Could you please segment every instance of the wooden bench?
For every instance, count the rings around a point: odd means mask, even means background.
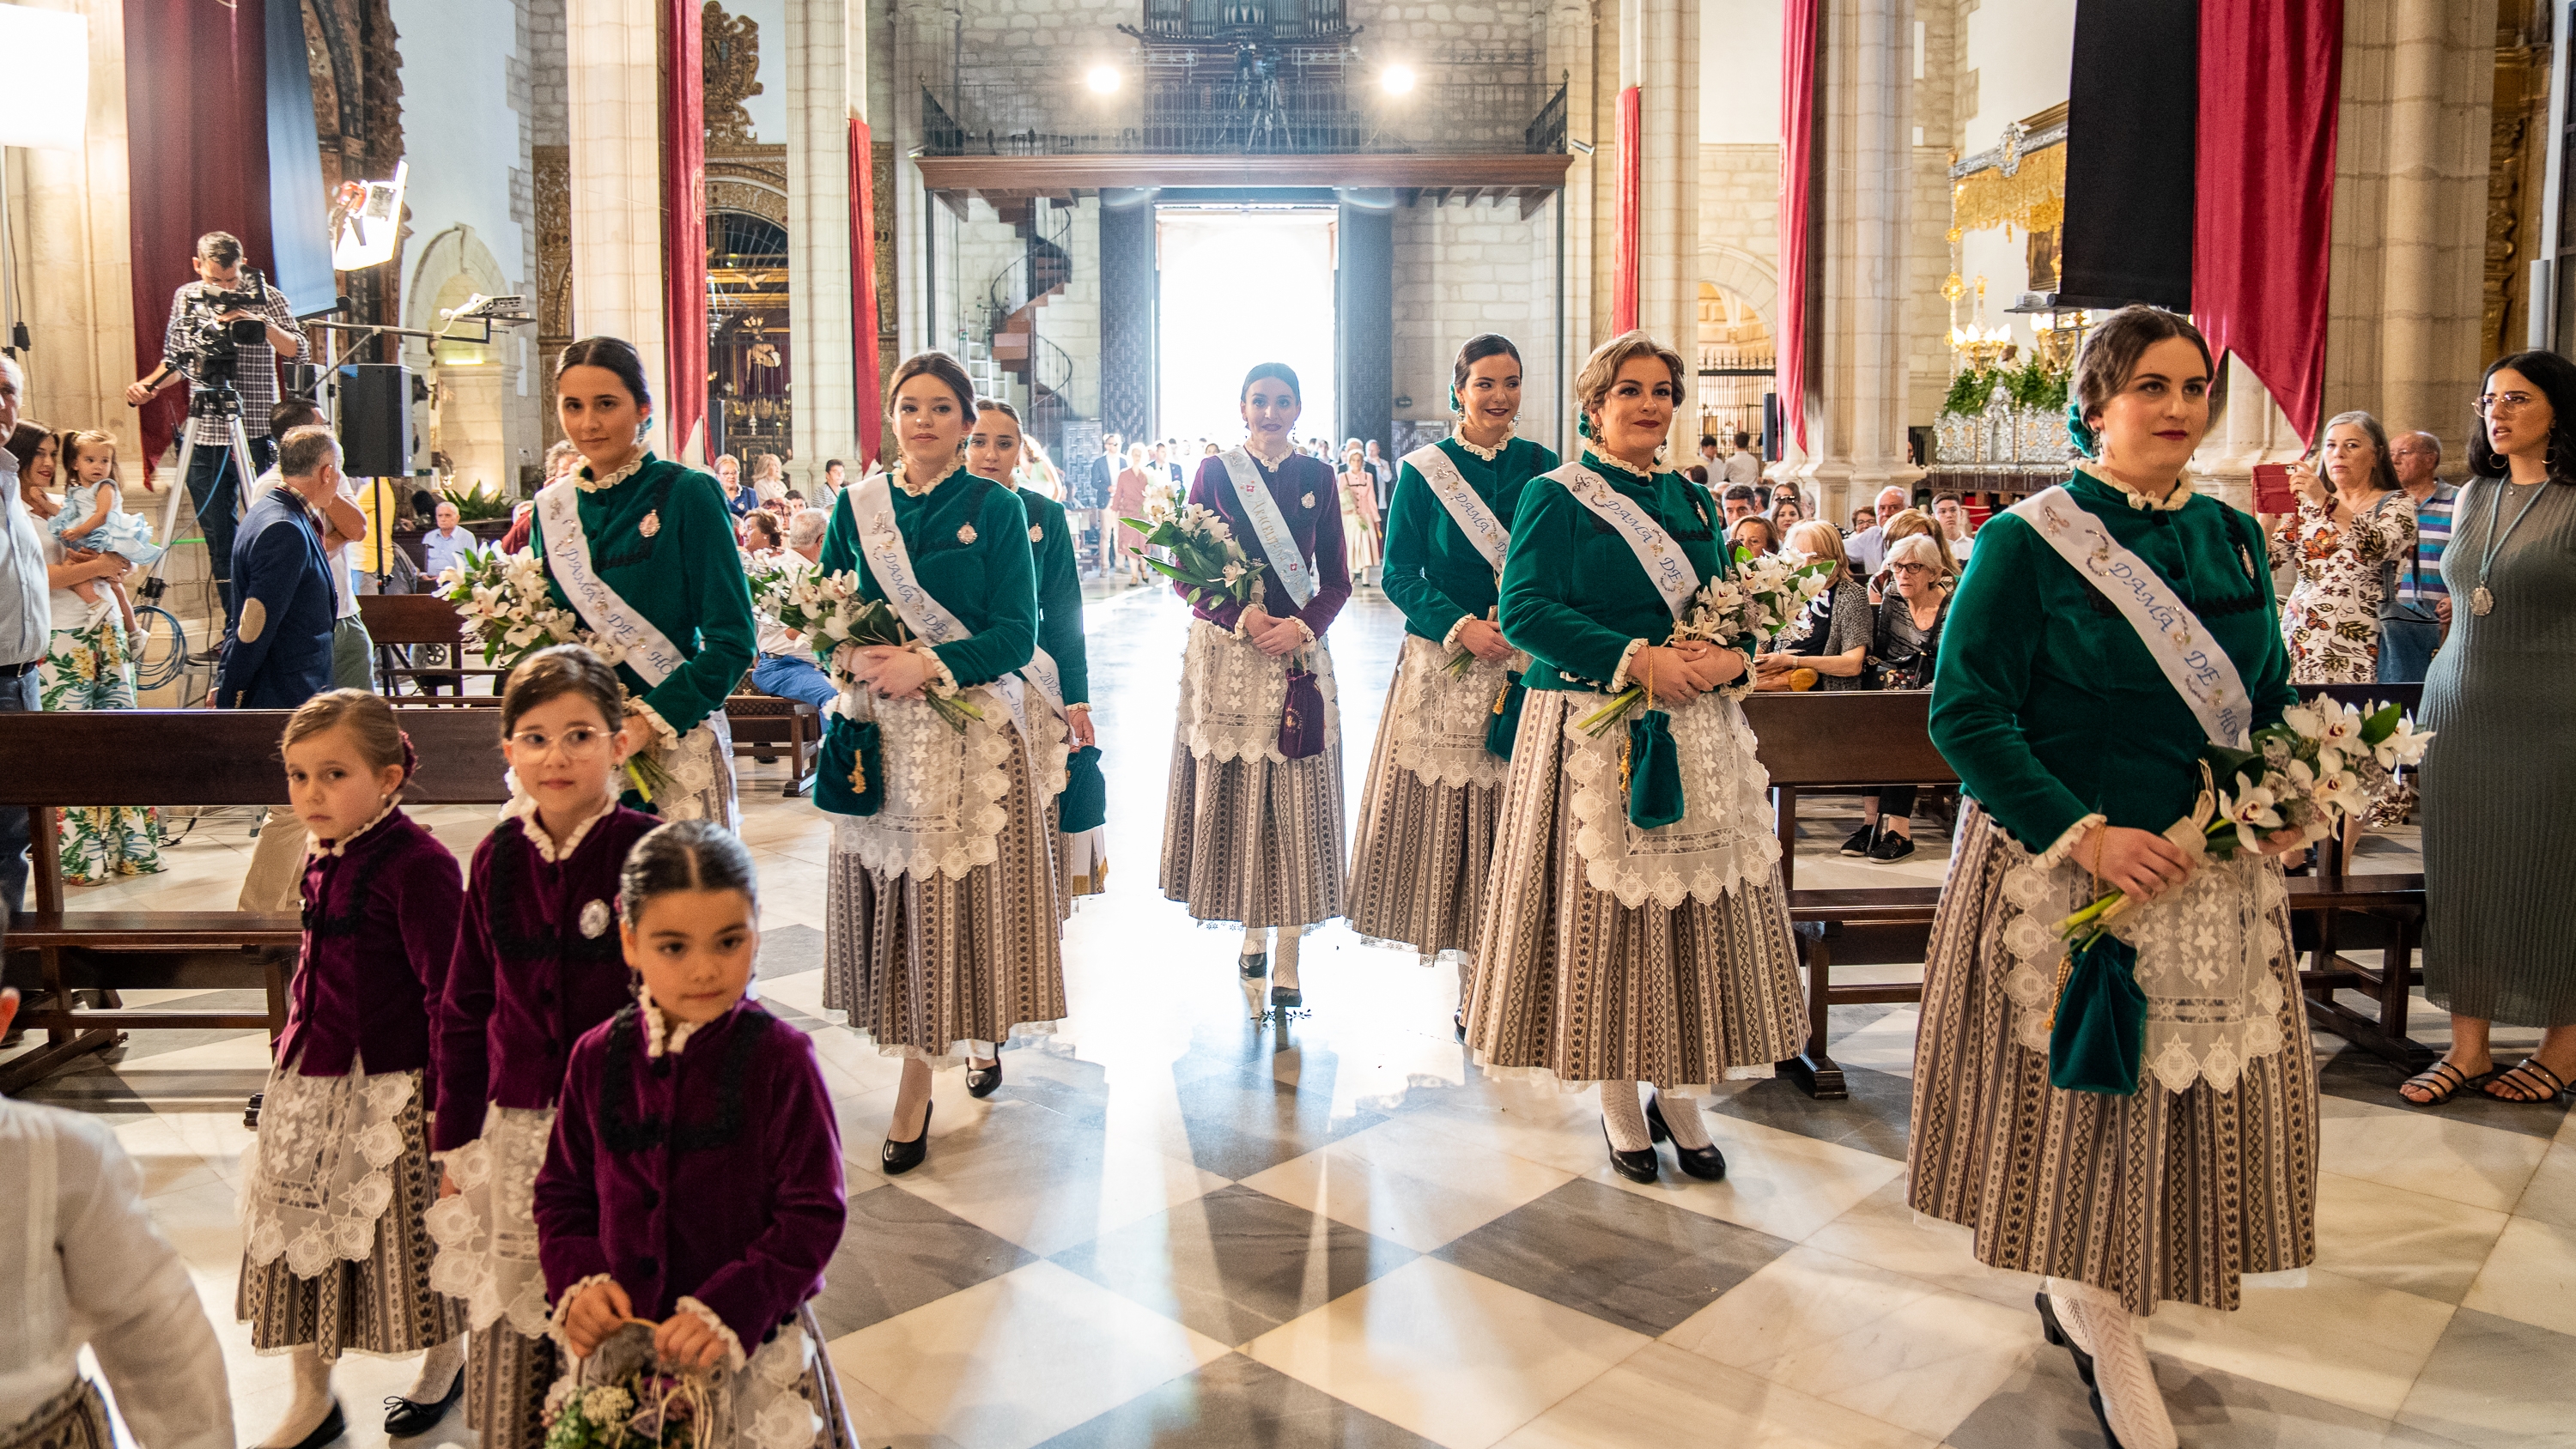
[[[1797,807],[1801,793],[1841,792],[1882,784],[1952,785],[1958,777],[1928,738],[1928,692],[1756,693],[1743,703],[1773,789],[1788,910],[1808,979],[1809,1037],[1804,1051],[1777,1068],[1815,1098],[1845,1097],[1844,1075],[1827,1050],[1830,1007],[1921,1002],[1922,984],[1917,980],[1837,986],[1830,980],[1834,965],[1922,965],[1942,889],[1928,885],[1801,890],[1795,884]],[[2308,958],[2298,977],[2311,1024],[2395,1062],[2418,1065],[2433,1054],[2405,1035],[2409,987],[2423,979],[2414,957],[2424,915],[2423,879],[2419,873],[2350,873],[2339,840],[2321,843],[2313,871],[2287,880],[2295,947]],[[2422,687],[2414,685],[2302,687],[2303,697],[2333,697],[2358,705],[2381,699],[2418,709]],[[2377,1009],[2367,1016],[2337,999],[2344,989],[2363,992]],[[2351,960],[2345,949],[2380,949],[2378,969]]]
[[[88,1053],[111,1047],[129,1030],[284,1027],[287,983],[301,938],[296,913],[66,909],[55,822],[59,808],[95,803],[100,779],[113,779],[118,804],[282,807],[287,795],[277,748],[287,711],[104,711],[0,714],[0,802],[30,807],[35,909],[9,931],[0,980],[51,994],[23,1018],[28,1028],[47,1031],[47,1043],[0,1066],[0,1093],[14,1092]],[[406,805],[497,804],[507,799],[497,733],[490,713],[448,709],[399,709],[422,765],[405,794]],[[267,1007],[262,1011],[123,1007],[118,994],[127,990],[209,990],[263,988]],[[75,1008],[74,991],[102,993],[104,1008]]]
[[[384,677],[387,693],[410,703],[456,705],[497,705],[498,679],[507,672],[498,668],[466,665],[462,621],[452,604],[431,594],[362,595],[358,596],[361,619],[379,653],[378,666]],[[449,650],[450,665],[422,667],[409,664],[402,650],[435,645]],[[494,679],[491,694],[466,695],[463,682],[470,677]],[[408,679],[416,692],[403,694],[401,684]],[[442,682],[452,692],[444,696],[436,693]]]
[[[801,797],[809,787],[818,758],[824,720],[819,709],[810,703],[751,691],[747,683],[737,692],[728,696],[725,711],[736,759],[748,757],[764,763],[777,759],[783,747],[790,766],[790,777],[780,793],[789,798]]]

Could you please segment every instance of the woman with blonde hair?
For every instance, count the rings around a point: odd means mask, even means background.
[[[1787,549],[1809,558],[1830,558],[1835,563],[1824,592],[1807,606],[1805,628],[1756,657],[1757,688],[1766,691],[1809,687],[1830,693],[1866,688],[1866,661],[1876,619],[1866,586],[1851,573],[1839,529],[1821,520],[1806,520],[1788,529]],[[1793,682],[1800,669],[1812,674],[1812,683]],[[1869,834],[1866,829],[1853,837],[1865,850]]]
[[[1882,558],[1892,558],[1894,544],[1903,538],[1921,536],[1931,538],[1938,566],[1937,585],[1947,589],[1959,575],[1957,561],[1939,524],[1929,515],[1918,509],[1906,508],[1889,518],[1883,529],[1883,543],[1887,551]],[[1872,592],[1882,598],[1889,592],[1887,571],[1883,565],[1878,576],[1871,580]]]
[[[1726,1170],[1696,1103],[1718,1081],[1759,1073],[1796,1053],[1807,1027],[1762,768],[1737,698],[1749,690],[1754,641],[1675,639],[1699,589],[1731,569],[1709,495],[1663,465],[1664,445],[1691,378],[1680,355],[1635,330],[1597,348],[1575,381],[1587,446],[1580,460],[1530,481],[1521,492],[1499,592],[1502,632],[1534,659],[1506,783],[1467,1034],[1485,1071],[1575,1086],[1598,1083],[1611,1167],[1634,1182],[1657,1179],[1656,1141],[1671,1136],[1685,1174],[1715,1180]],[[1588,728],[1633,684],[1646,698],[1600,729]],[[1655,1086],[1655,1100],[1640,1113],[1639,1082]]]

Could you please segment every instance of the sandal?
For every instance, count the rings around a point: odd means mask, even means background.
[[[2526,1057],[2512,1068],[2493,1075],[2495,1079],[2482,1088],[2483,1094],[2495,1100],[2522,1105],[2535,1105],[2551,1103],[2568,1090],[2567,1083],[2535,1057]],[[2494,1086],[2518,1077],[2519,1081],[2511,1082],[2517,1091],[2536,1093],[2528,1096],[2519,1095],[2509,1096],[2494,1090]]]
[[[2486,1083],[2498,1075],[2493,1068],[2473,1077],[2463,1072],[2446,1059],[2440,1059],[2428,1068],[2405,1081],[2398,1090],[2401,1100],[2412,1106],[2426,1107],[2443,1105],[2463,1090]],[[2425,1100],[2419,1101],[2405,1095],[2405,1088],[2416,1088],[2430,1093]]]

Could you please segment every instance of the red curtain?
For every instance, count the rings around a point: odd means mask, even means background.
[[[1639,254],[1641,238],[1641,88],[1631,85],[1623,89],[1617,98],[1616,125],[1617,167],[1612,330],[1615,335],[1636,329],[1639,319]]]
[[[664,401],[669,457],[684,458],[694,441],[703,466],[704,440],[698,436],[706,417],[709,372],[704,154],[702,13],[699,0],[664,0],[661,129],[663,192],[662,237],[665,277],[664,317],[669,397]]]
[[[1778,406],[1787,435],[1802,452],[1808,447],[1807,420],[1804,409],[1808,301],[1808,259],[1815,73],[1819,24],[1819,0],[1787,0],[1783,10],[1782,97],[1776,376]]]
[[[196,276],[188,263],[200,233],[229,230],[243,241],[249,263],[273,276],[267,139],[264,12],[262,0],[238,0],[232,7],[191,0],[124,0],[130,191],[135,377],[147,376],[160,362],[173,291]],[[176,436],[187,412],[185,384],[159,396],[142,410],[144,477]],[[265,433],[266,419],[250,419],[253,434]]]
[[[854,371],[858,430],[862,460],[875,460],[881,447],[882,409],[879,403],[879,302],[875,288],[873,168],[870,132],[866,122],[855,118],[850,121],[849,148],[850,184],[850,261],[852,278]]]
[[[2328,270],[2343,32],[2342,0],[2283,5],[2271,0],[2201,0],[2199,94],[2192,311],[2213,348],[2240,356],[2276,399],[2303,440],[2313,440],[2322,411]]]

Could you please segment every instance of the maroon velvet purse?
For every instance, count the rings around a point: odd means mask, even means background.
[[[1288,760],[1304,759],[1321,753],[1325,745],[1325,705],[1316,674],[1292,665],[1288,670],[1285,703],[1278,741],[1280,752]]]

